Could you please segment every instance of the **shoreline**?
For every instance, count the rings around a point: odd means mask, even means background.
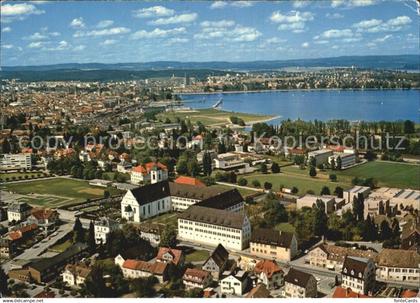
[[[318,88],[320,89],[314,88],[309,89],[273,89],[241,91],[228,91],[206,92],[200,92],[178,93],[174,94],[181,95],[205,95],[228,94],[235,94],[258,93],[281,92],[303,92],[326,91],[382,91],[401,91],[420,90],[420,88],[412,88],[408,89],[398,88],[371,88],[367,89],[359,88]]]

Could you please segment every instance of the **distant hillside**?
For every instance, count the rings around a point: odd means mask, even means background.
[[[206,77],[211,74],[214,75],[223,75],[227,73],[225,71],[206,69],[188,69],[142,70],[138,71],[134,70],[102,69],[69,69],[33,70],[0,71],[0,79],[19,79],[22,81],[84,81],[120,81],[135,80],[151,78],[172,77],[170,76],[183,77],[186,75],[201,79]]]
[[[114,64],[92,63],[82,63],[84,64],[73,63],[37,66],[4,66],[0,72],[0,78],[19,78],[26,81],[59,80],[75,80],[88,81],[95,80],[100,81],[117,80],[140,79],[151,77],[165,77],[173,75],[182,76],[186,74],[190,76],[199,77],[205,76],[212,73],[216,74],[223,73],[222,71],[244,71],[267,70],[275,70],[283,68],[300,67],[304,67],[308,68],[315,67],[349,67],[354,66],[358,68],[381,69],[419,70],[420,57],[417,55],[391,55],[389,56],[347,56],[326,58],[266,61],[234,62],[215,61],[211,62],[190,62],[168,61],[160,61],[140,63],[118,63]]]

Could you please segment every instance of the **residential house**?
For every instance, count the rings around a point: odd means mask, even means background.
[[[27,204],[26,202],[15,202],[10,204],[9,205],[7,210],[8,220],[9,222],[13,221],[18,222],[24,221],[31,215],[31,211],[32,207]]]
[[[111,219],[104,217],[103,217],[98,220],[94,222],[94,228],[95,240],[96,244],[104,244],[106,243],[110,233],[119,229],[119,223]]]
[[[289,272],[285,275],[284,279],[285,283],[284,296],[287,298],[317,298],[317,282],[314,276],[305,272],[298,270],[294,268],[290,268]]]
[[[149,182],[153,184],[159,182],[164,181],[168,179],[168,171],[167,167],[163,164],[159,162],[150,162],[143,165],[139,165],[133,168],[130,173],[130,177],[131,183],[136,184],[144,183]]]
[[[185,288],[199,288],[204,289],[209,286],[212,280],[212,277],[210,273],[204,270],[199,269],[195,268],[187,268],[182,278]]]
[[[271,229],[260,228],[253,231],[250,242],[250,252],[254,255],[263,258],[279,260],[284,261],[290,261],[297,255],[298,249],[297,239],[293,233],[282,232],[277,230]]]
[[[67,264],[62,274],[63,282],[70,286],[74,287],[75,286],[80,286],[84,284],[86,280],[86,278],[90,275],[91,271],[91,269],[87,266],[83,264]]]
[[[269,298],[271,297],[270,292],[266,287],[264,284],[258,284],[256,287],[252,288],[250,292],[246,295],[246,298]]]
[[[17,255],[19,249],[19,245],[20,245],[25,241],[31,238],[39,227],[35,224],[28,224],[15,229],[10,231],[0,239],[0,257],[5,258],[12,258]]]
[[[383,249],[377,257],[376,262],[377,268],[376,272],[377,278],[387,281],[398,281],[405,282],[420,283],[420,254],[415,250],[391,249]]]
[[[251,235],[251,227],[250,222],[246,215],[242,212],[240,213],[232,212],[220,209],[216,209],[194,205],[189,208],[178,216],[178,238],[187,241],[213,246],[221,244],[228,249],[240,251],[248,247],[249,242]]]
[[[159,281],[161,283],[168,280],[169,276],[168,275],[168,264],[161,262],[156,262],[150,263],[145,261],[130,259],[124,259],[121,255],[117,255],[114,260],[116,265],[117,265],[121,268],[124,278],[131,279],[153,276],[155,276]]]
[[[334,270],[338,271],[342,269],[346,256],[364,258],[368,258],[373,259],[377,257],[377,252],[371,250],[367,250],[355,249],[351,247],[345,247],[333,245],[322,243],[311,250],[308,254],[306,258],[311,266],[321,267],[326,268],[330,270]]]
[[[153,223],[144,223],[139,225],[140,237],[145,240],[149,242],[150,242],[151,245],[155,247],[159,245],[164,225]]]
[[[165,247],[160,247],[158,253],[156,257],[156,261],[174,265],[175,266],[181,266],[184,264],[185,258],[184,254],[182,250]]]
[[[229,252],[224,248],[222,244],[219,244],[213,251],[212,253],[204,263],[202,267],[202,269],[211,273],[213,277],[214,280],[218,281],[220,277],[220,276],[224,271],[225,270],[228,263],[229,257]]]
[[[349,288],[353,291],[357,293],[367,295],[371,290],[372,292],[375,282],[375,265],[372,259],[363,258],[357,257],[352,257],[346,256],[341,273],[342,277],[342,282],[341,286],[346,289]]]
[[[278,288],[284,285],[284,273],[282,269],[278,265],[275,261],[269,260],[262,260],[257,263],[254,269],[254,272],[258,278],[258,282],[264,284],[269,290]]]
[[[249,285],[249,277],[248,272],[241,270],[238,269],[231,273],[229,271],[227,276],[223,274],[223,277],[220,283],[220,289],[222,294],[241,296],[247,292],[247,289]]]
[[[32,209],[31,214],[28,218],[28,223],[32,223],[37,225],[45,229],[51,228],[57,224],[59,220],[59,215],[57,211],[55,210],[43,208],[34,208],[36,209]]]

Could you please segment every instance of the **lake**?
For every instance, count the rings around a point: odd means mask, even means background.
[[[391,121],[405,119],[417,121],[420,113],[419,98],[419,90],[314,90],[310,91],[292,90],[290,91],[277,91],[250,93],[237,93],[181,95],[187,106],[194,108],[207,108],[213,106],[222,96],[223,102],[221,109],[228,111],[265,114],[269,114],[282,117],[271,122],[276,124],[285,119],[295,119],[312,120],[316,119],[325,121],[333,119],[360,120],[370,121],[381,120]]]

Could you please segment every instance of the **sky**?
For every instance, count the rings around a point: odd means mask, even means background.
[[[140,62],[168,60],[181,61],[233,61],[276,60],[361,55],[419,54],[419,21],[418,8],[415,0],[395,1],[373,0],[334,0],[330,1],[139,1],[33,1],[24,2],[5,1],[1,3],[1,65],[5,66],[100,62],[107,63]]]

